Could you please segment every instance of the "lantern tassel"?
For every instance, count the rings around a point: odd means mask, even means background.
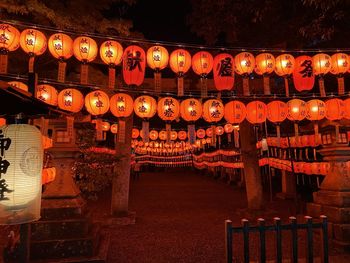
[[[195,142],[196,137],[195,132],[196,134],[195,129],[195,125],[193,124],[189,124],[188,126],[189,142],[190,144],[194,144]]]
[[[209,95],[208,94],[207,80],[206,76],[201,76],[200,83],[201,81],[201,98],[205,98]]]
[[[338,95],[344,95],[345,91],[344,77],[343,79],[343,77],[339,77],[337,78],[338,84]]]
[[[68,137],[70,142],[73,142],[74,128],[74,116],[68,116],[66,117],[67,125],[67,137]]]
[[[183,76],[179,75],[177,79],[178,92],[178,96],[184,96],[184,80]]]
[[[82,84],[88,84],[88,65],[86,63],[82,63],[81,66],[80,82]]]
[[[277,144],[279,148],[280,146],[280,125],[278,125],[276,126],[277,140]]]
[[[211,139],[212,137],[211,146],[215,147],[216,145],[216,139],[215,128],[217,128],[213,125],[211,127],[212,131],[212,135]]]
[[[166,123],[166,142],[169,143],[170,143],[171,131],[171,125],[170,123]]]
[[[263,76],[263,83],[264,91],[264,95],[271,95],[270,86],[270,80],[269,76]]]
[[[58,70],[57,81],[63,83],[65,82],[66,64],[67,63],[61,60],[59,60],[58,65]]]
[[[7,74],[8,61],[8,57],[7,53],[5,54],[0,54],[0,74]]]
[[[109,68],[109,74],[108,85],[109,89],[112,89],[112,91],[115,87],[115,71],[116,73],[115,67],[111,66]]]
[[[295,138],[297,142],[299,137],[298,127],[298,123],[294,123]]]
[[[286,97],[287,97],[291,96],[289,94],[289,84],[288,77],[285,77],[284,79],[285,87]]]
[[[247,77],[243,77],[243,95],[246,96],[250,96],[249,83],[249,78]]]
[[[126,124],[125,120],[121,119],[119,119],[118,122],[118,129],[117,138],[119,143],[125,143],[125,136],[126,138],[125,130]]]
[[[155,92],[160,93],[161,91],[161,74],[158,70],[154,72],[154,78]]]
[[[319,134],[319,129],[318,124],[316,121],[314,124],[315,139],[315,144],[317,145],[318,144]]]
[[[102,123],[102,120],[100,119],[96,119],[96,127],[95,125],[96,131],[96,141],[102,141],[103,139]]]
[[[235,148],[239,148],[239,133],[238,129],[235,128],[234,131],[234,144]]]
[[[319,79],[319,85],[320,95],[321,97],[325,97],[326,95],[325,89],[324,80],[321,76]]]
[[[145,144],[145,142],[149,142],[149,122],[147,121],[143,121],[142,124],[143,141]]]
[[[34,56],[30,56],[29,59],[28,69],[29,73],[34,73],[34,62],[35,58]]]

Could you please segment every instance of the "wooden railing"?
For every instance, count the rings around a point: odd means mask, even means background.
[[[242,226],[238,227],[232,227],[232,221],[228,220],[225,221],[225,235],[226,257],[226,262],[231,263],[233,262],[233,250],[234,242],[233,233],[242,233],[243,237],[243,256],[244,260],[243,262],[248,263],[250,262],[249,239],[249,233],[254,232],[258,232],[259,236],[259,258],[258,262],[262,263],[266,262],[266,232],[271,231],[275,233],[275,255],[276,257],[274,262],[282,263],[282,235],[283,231],[289,231],[291,236],[291,253],[289,262],[296,263],[298,262],[298,230],[302,229],[306,230],[306,262],[310,263],[314,262],[314,258],[313,247],[314,243],[313,236],[313,229],[320,229],[321,245],[321,263],[329,263],[328,247],[327,222],[327,217],[323,215],[320,218],[320,222],[313,222],[312,218],[306,215],[305,217],[306,222],[298,225],[296,217],[289,217],[290,221],[289,224],[282,224],[280,218],[276,217],[275,216],[273,225],[266,225],[263,218],[258,219],[257,225],[251,227],[247,219],[241,219]]]

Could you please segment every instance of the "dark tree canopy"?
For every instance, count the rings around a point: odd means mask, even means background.
[[[329,47],[344,47],[349,46],[350,28],[350,21],[348,18],[350,14],[350,0],[297,0],[293,1],[287,0],[219,0],[215,1],[207,0],[191,0],[192,6],[192,13],[188,15],[187,21],[193,32],[204,39],[209,45],[222,45],[268,47],[295,48],[320,46]]]

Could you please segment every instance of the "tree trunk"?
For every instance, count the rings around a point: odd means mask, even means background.
[[[263,195],[261,179],[260,170],[258,163],[258,158],[256,144],[256,138],[253,127],[247,120],[241,123],[240,128],[241,149],[243,164],[244,162],[244,169],[246,189],[248,205],[248,209],[261,209],[263,206]]]

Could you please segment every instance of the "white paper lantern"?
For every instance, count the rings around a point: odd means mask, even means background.
[[[39,219],[40,215],[42,178],[43,154],[43,145],[40,131],[34,126],[25,124],[14,124],[6,126],[0,126],[0,209],[0,224],[19,224],[31,222]]]

